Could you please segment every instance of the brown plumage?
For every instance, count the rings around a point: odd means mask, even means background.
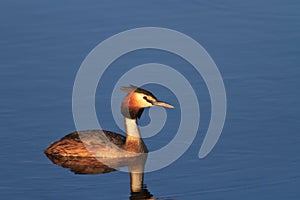
[[[94,130],[89,130],[85,131],[80,131],[80,137],[78,132],[74,132],[67,135],[62,138],[58,141],[51,144],[45,151],[45,155],[51,155],[57,157],[94,157],[97,152],[93,152],[88,149],[92,148],[99,149],[103,152],[108,152],[112,150],[107,144],[105,140],[99,140],[98,135],[104,134],[108,139],[111,142],[118,147],[121,148],[125,145],[126,139],[123,135],[108,131]],[[98,143],[93,142],[97,141]]]

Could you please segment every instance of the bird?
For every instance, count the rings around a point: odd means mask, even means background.
[[[124,87],[121,87],[121,91],[126,92],[126,95],[121,104],[121,114],[123,115],[126,129],[126,136],[111,131],[103,130],[85,130],[72,132],[59,140],[51,144],[44,152],[48,157],[56,158],[67,157],[94,157],[111,158],[130,157],[135,156],[149,152],[143,140],[139,131],[137,120],[140,119],[144,109],[154,106],[160,106],[166,108],[175,108],[171,104],[158,100],[152,93],[142,88],[132,85]]]

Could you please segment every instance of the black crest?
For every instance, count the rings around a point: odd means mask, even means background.
[[[127,92],[128,93],[135,92],[144,94],[148,96],[151,96],[156,99],[156,97],[150,92],[146,90],[133,85],[131,85],[127,87],[121,87],[121,91]]]

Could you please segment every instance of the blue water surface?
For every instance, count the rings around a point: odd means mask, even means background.
[[[300,198],[300,156],[299,94],[300,76],[300,2],[289,0],[242,1],[238,0],[184,1],[104,1],[56,0],[48,1],[28,0],[24,1],[2,0],[0,4],[0,98],[0,191],[1,199],[92,199],[128,199],[130,194],[129,175],[123,172],[117,172],[101,175],[76,175],[66,169],[52,164],[42,152],[50,143],[75,130],[72,114],[72,91],[76,73],[85,57],[97,44],[115,34],[132,28],[153,26],[174,29],[192,37],[207,50],[217,65],[224,80],[227,94],[228,106],[226,122],[221,138],[211,153],[204,159],[198,159],[198,152],[209,123],[210,113],[210,103],[209,94],[202,79],[186,61],[170,53],[152,50],[137,52],[123,56],[108,69],[103,79],[104,85],[99,85],[96,98],[98,110],[102,125],[106,129],[120,132],[111,115],[109,96],[118,77],[132,67],[144,63],[155,62],[169,65],[180,71],[190,80],[200,101],[201,115],[200,129],[192,145],[182,157],[171,165],[161,170],[145,174],[145,182],[154,197],[186,199],[283,199],[296,200]],[[145,141],[151,150],[157,149],[167,144],[176,132],[177,123],[171,124],[159,134]],[[150,91],[174,104],[179,105],[173,94],[155,85],[147,85]],[[179,121],[180,110],[168,111],[168,121]],[[141,120],[141,124],[150,123],[147,113]]]

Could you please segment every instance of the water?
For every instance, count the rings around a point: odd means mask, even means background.
[[[1,1],[0,12],[1,29],[0,34],[0,93],[0,137],[1,143],[0,152],[0,193],[2,199],[128,199],[130,194],[129,175],[123,172],[116,172],[99,175],[75,175],[67,170],[53,164],[43,155],[43,150],[52,142],[75,129],[71,109],[72,88],[77,70],[85,57],[99,42],[119,32],[135,27],[152,26],[171,28],[187,34],[202,44],[214,59],[224,79],[228,100],[228,110],[226,122],[221,138],[212,152],[204,160],[199,160],[197,156],[209,119],[209,99],[207,90],[200,78],[196,87],[199,92],[198,96],[201,100],[201,127],[196,139],[186,153],[178,160],[168,167],[158,171],[145,174],[145,183],[154,197],[189,199],[299,199],[300,195],[298,188],[300,183],[299,134],[299,75],[300,17],[299,13],[300,3],[295,1],[219,1],[191,1],[187,3],[176,1],[122,2],[118,3],[91,1],[53,1],[45,2],[30,0],[26,1]],[[195,81],[193,70],[189,69],[187,63],[173,55],[152,51],[148,51],[122,57],[113,65],[124,64],[124,70],[139,64],[156,61],[182,69],[183,73]],[[97,93],[97,108],[108,118],[101,118],[106,129],[120,131],[112,121],[108,107],[100,104],[109,96],[113,82],[99,87],[99,91],[103,92],[104,98]],[[165,145],[173,137],[171,128],[146,141],[150,149],[156,149]],[[163,89],[149,85],[152,92],[171,100],[172,94],[163,95]],[[178,120],[178,111],[169,111],[168,120]],[[105,73],[121,73],[113,67]],[[148,123],[150,118],[145,115],[141,123]]]

